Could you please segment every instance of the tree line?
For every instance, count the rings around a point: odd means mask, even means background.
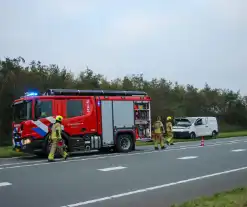
[[[189,84],[185,86],[170,82],[164,78],[157,79],[155,78],[150,81],[145,80],[142,75],[135,75],[127,76],[109,81],[101,74],[97,74],[90,69],[83,70],[77,77],[70,71],[65,68],[59,68],[56,64],[44,65],[39,61],[33,61],[26,67],[24,58],[18,57],[16,58],[6,58],[0,61],[0,145],[11,144],[11,135],[12,109],[11,105],[13,100],[21,96],[27,91],[31,89],[41,91],[45,91],[49,88],[65,88],[88,89],[140,90],[147,92],[152,99],[152,117],[153,121],[158,115],[164,119],[168,116],[217,116],[220,127],[220,131],[229,131],[245,129],[247,121],[247,97],[241,96],[239,91],[235,92],[229,89],[225,89],[211,88],[207,83],[203,89],[199,89]]]

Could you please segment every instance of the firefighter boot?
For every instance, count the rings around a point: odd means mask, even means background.
[[[64,151],[64,156],[63,154],[64,160],[67,160],[68,156],[68,153]]]
[[[55,161],[54,158],[57,147],[57,141],[55,140],[53,140],[51,144],[51,147],[50,152],[48,156],[48,161],[50,162],[54,162]]]
[[[168,140],[167,139],[165,142],[168,146],[169,144]]]
[[[53,159],[48,159],[48,162],[55,162],[55,160]]]
[[[173,135],[172,134],[168,134],[168,136],[167,140],[169,144],[170,145],[174,145],[173,140]]]
[[[172,136],[169,143],[170,145],[174,145],[173,138]]]
[[[48,162],[55,162],[54,156],[55,155],[50,153],[48,157]]]
[[[166,149],[163,137],[162,136],[160,143],[160,145],[162,150]]]
[[[55,162],[54,158],[54,154],[53,153],[49,153],[48,160],[48,162]]]
[[[158,141],[156,137],[155,136],[154,144],[154,148],[155,150],[159,150],[158,145]]]

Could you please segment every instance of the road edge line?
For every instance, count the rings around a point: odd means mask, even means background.
[[[247,170],[247,166],[239,168],[237,168],[215,173],[202,176],[200,176],[184,180],[182,180],[174,182],[161,185],[145,188],[137,190],[113,195],[100,198],[91,200],[89,200],[73,204],[66,205],[60,207],[76,207],[85,205],[89,204],[98,203],[103,201],[110,200],[118,198],[136,194],[142,193],[159,189],[173,186],[187,183],[191,182],[205,179],[221,175],[232,173],[240,171]]]

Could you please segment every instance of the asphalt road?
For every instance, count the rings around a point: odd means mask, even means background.
[[[210,195],[217,192],[230,189],[236,187],[247,185],[247,138],[238,138],[206,141],[204,147],[199,147],[200,142],[182,143],[169,147],[163,151],[153,151],[153,147],[149,146],[139,147],[136,152],[125,154],[95,154],[83,156],[73,156],[67,161],[59,161],[55,163],[47,163],[46,160],[38,159],[34,157],[17,159],[0,159],[0,206],[7,207],[65,207],[88,206],[98,207],[105,206],[109,207],[124,206],[170,206],[171,204],[183,202],[202,195]]]

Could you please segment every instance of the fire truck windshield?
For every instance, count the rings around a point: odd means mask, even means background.
[[[36,100],[35,105],[35,117],[36,119],[43,118],[50,116],[52,116],[52,101],[50,100]]]
[[[22,121],[26,120],[30,120],[32,117],[32,101],[22,101],[20,102],[14,103],[13,106],[13,121],[16,123],[20,123]]]

